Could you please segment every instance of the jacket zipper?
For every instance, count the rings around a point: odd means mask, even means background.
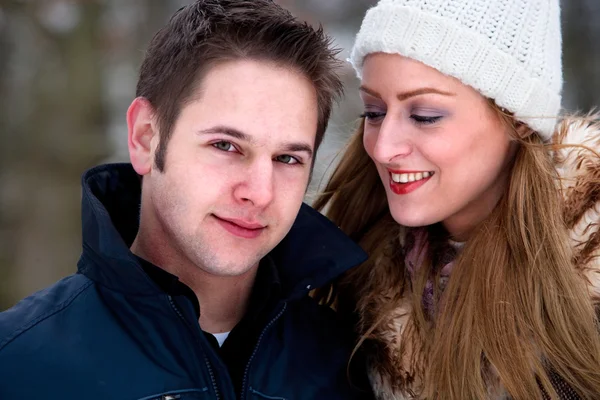
[[[248,389],[246,388],[247,384],[250,367],[253,360],[257,352],[261,342],[264,336],[267,331],[281,316],[287,308],[287,303],[284,302],[282,308],[278,314],[265,326],[260,335],[254,348],[253,352],[248,361],[244,374],[242,389],[244,394],[244,398],[248,398]]]
[[[220,400],[220,394],[218,388],[213,370],[209,360],[204,351],[203,350],[203,355],[205,363],[208,369],[211,379],[214,391],[216,396],[216,400]],[[175,311],[179,317],[192,332],[194,331],[187,320],[184,317],[177,306],[172,298],[172,296],[168,295],[168,298],[171,306]]]

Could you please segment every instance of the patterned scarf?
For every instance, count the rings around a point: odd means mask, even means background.
[[[454,261],[462,244],[446,240],[446,245],[437,248],[434,254],[430,255],[434,265],[430,276],[427,281],[423,294],[423,306],[425,310],[430,317],[434,316],[436,308],[434,293],[434,281],[435,277],[439,272],[439,288],[442,293],[447,284],[452,270],[454,266]],[[423,264],[430,251],[430,246],[429,239],[430,235],[427,228],[418,228],[407,234],[405,248],[406,253],[405,260],[405,266],[409,274],[412,281],[416,278],[416,273]]]

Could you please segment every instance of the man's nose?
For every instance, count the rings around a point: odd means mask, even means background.
[[[272,160],[255,160],[244,170],[242,179],[235,189],[234,194],[237,201],[244,203],[251,203],[254,207],[263,208],[267,206],[273,201],[274,195],[274,168]]]

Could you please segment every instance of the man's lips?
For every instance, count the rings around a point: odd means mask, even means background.
[[[217,216],[213,214],[218,223],[230,233],[236,236],[249,239],[258,237],[262,233],[267,226],[254,221],[243,220],[232,218],[225,218]]]
[[[246,229],[252,230],[265,228],[266,226],[257,222],[241,220],[239,219],[229,218],[225,218],[216,216],[217,218],[222,220],[239,226]]]

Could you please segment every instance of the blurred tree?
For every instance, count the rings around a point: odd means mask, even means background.
[[[3,275],[12,278],[2,280],[2,304],[7,305],[20,297],[52,282],[58,277],[74,271],[80,244],[78,240],[80,225],[77,211],[79,207],[79,178],[81,171],[106,155],[108,151],[102,133],[104,115],[102,102],[101,47],[98,25],[102,2],[90,1],[78,3],[55,1],[43,2],[11,2],[4,10],[4,36],[2,87],[3,106],[0,110],[2,123],[0,134],[2,167],[0,181],[2,206],[0,210],[3,238],[0,258]]]
[[[81,249],[80,230],[80,176],[85,169],[107,160],[125,161],[126,129],[124,115],[128,103],[134,95],[137,70],[145,48],[152,35],[184,1],[170,0],[78,0],[62,0],[32,1],[3,0],[0,7],[0,95],[4,100],[0,112],[0,235],[0,310],[10,306],[18,299],[52,283],[61,277],[74,272]]]
[[[562,0],[563,46],[563,55],[565,84],[563,105],[569,110],[573,111],[580,110],[586,112],[600,105],[600,23],[600,0]]]

